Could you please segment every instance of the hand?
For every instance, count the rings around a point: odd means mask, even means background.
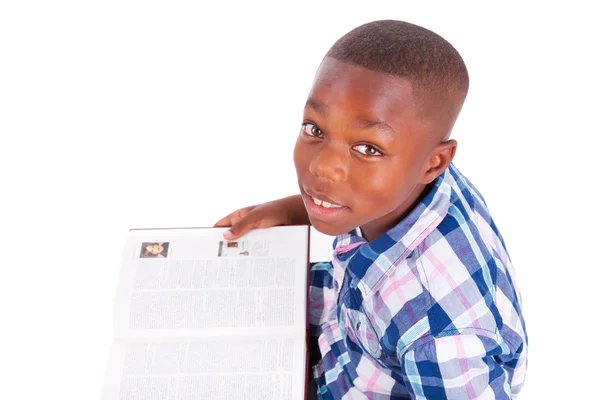
[[[306,225],[310,223],[303,201],[300,195],[297,195],[253,206],[242,208],[237,210],[218,221],[214,226],[217,227],[232,227],[224,233],[224,238],[228,240],[233,240],[240,237],[251,229],[285,225]]]

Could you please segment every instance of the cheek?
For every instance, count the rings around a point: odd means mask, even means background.
[[[310,159],[310,156],[306,150],[305,146],[303,146],[302,142],[298,139],[294,148],[294,153],[293,155],[295,168],[298,176],[304,173],[307,168],[308,163]]]
[[[414,186],[413,177],[409,175],[401,168],[393,168],[390,165],[384,166],[382,164],[381,168],[376,168],[361,176],[353,182],[353,192],[361,194],[366,203],[373,205],[380,205],[387,204],[394,205],[398,202],[400,202],[408,196]]]
[[[299,154],[298,143],[297,141],[294,147],[293,156],[294,164],[297,170],[298,166],[298,158]]]
[[[366,196],[373,201],[381,202],[382,201],[389,200],[397,191],[397,183],[390,176],[383,176],[380,174],[374,174],[359,185],[356,186],[356,190],[360,191]]]

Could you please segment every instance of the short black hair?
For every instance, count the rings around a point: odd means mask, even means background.
[[[459,93],[460,107],[467,93],[469,85],[469,78],[466,66],[458,51],[447,41],[439,35],[423,27],[406,22],[394,20],[380,20],[364,24],[353,29],[343,36],[331,47],[326,56],[347,63],[361,66],[370,70],[387,73],[406,79],[411,82],[416,101],[424,105],[437,107],[450,100],[451,96]]]

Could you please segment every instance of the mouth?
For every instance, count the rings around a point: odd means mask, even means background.
[[[314,194],[303,189],[302,195],[307,211],[311,217],[320,220],[327,220],[334,219],[345,212],[349,210],[349,206],[342,205],[326,196]]]

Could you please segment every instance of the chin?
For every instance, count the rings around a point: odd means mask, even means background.
[[[346,229],[342,227],[330,225],[318,220],[311,220],[311,225],[319,232],[329,236],[336,236],[344,234],[352,230],[352,228]]]

